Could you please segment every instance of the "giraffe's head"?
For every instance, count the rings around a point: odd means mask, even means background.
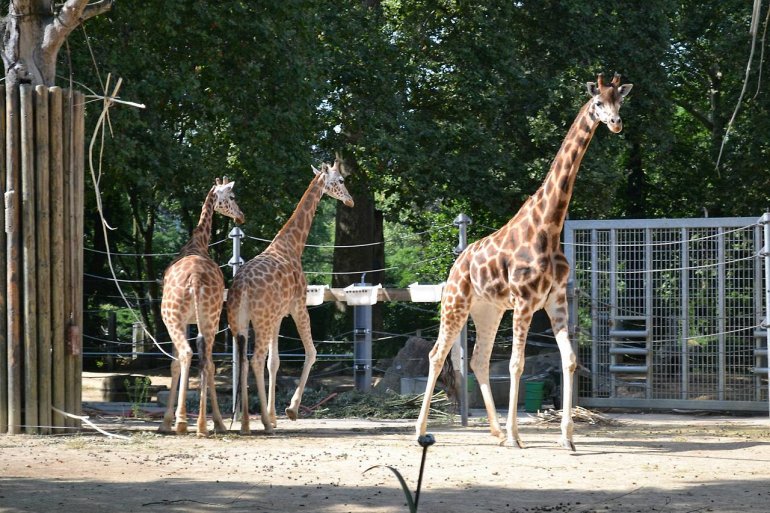
[[[216,178],[216,183],[213,188],[214,198],[214,210],[233,219],[236,223],[241,224],[245,221],[243,213],[235,201],[235,196],[232,191],[235,181],[229,181],[225,176],[222,179]]]
[[[326,163],[322,163],[320,171],[311,165],[313,172],[323,180],[324,188],[324,193],[343,202],[347,207],[354,207],[354,201],[352,197],[345,187],[341,161],[338,157],[331,167]]]
[[[602,74],[598,74],[597,83],[591,82],[586,83],[589,95],[592,97],[592,108],[595,116],[602,122],[606,124],[613,133],[619,133],[622,129],[622,121],[619,115],[619,110],[623,102],[624,97],[629,93],[632,88],[633,84],[626,84],[620,85],[620,75],[616,73],[610,83],[605,83]]]

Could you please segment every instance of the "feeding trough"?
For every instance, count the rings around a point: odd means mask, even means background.
[[[307,285],[306,306],[316,306],[321,304],[324,302],[325,292],[328,287],[327,285]]]
[[[409,285],[409,290],[412,302],[440,302],[445,282],[437,284],[420,284],[416,282]]]
[[[382,287],[381,283],[374,286],[370,285],[351,284],[343,289],[345,294],[347,304],[352,306],[373,305],[377,303],[378,299],[378,292]]]

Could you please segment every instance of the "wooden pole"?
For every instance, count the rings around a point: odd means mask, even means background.
[[[63,142],[63,95],[61,87],[55,86],[49,89],[50,123],[50,166],[51,228],[51,284],[52,296],[51,301],[52,323],[52,405],[59,410],[65,411],[65,337],[66,331],[65,288],[64,209],[64,177]],[[55,428],[64,428],[67,424],[66,417],[53,411],[52,424]]]
[[[64,252],[65,286],[64,290],[65,316],[65,337],[66,343],[65,360],[65,379],[64,383],[65,397],[65,411],[71,414],[75,414],[74,391],[74,377],[75,373],[72,346],[74,322],[74,296],[72,292],[74,285],[73,241],[75,237],[75,222],[73,204],[74,199],[72,145],[73,91],[68,89],[63,91],[63,138],[64,191]],[[74,420],[68,416],[66,423],[68,427],[74,427]]]
[[[4,253],[0,263],[0,433],[6,433],[8,426],[8,350],[7,327],[6,288],[6,259]],[[0,86],[0,141],[6,141],[5,104],[5,86]],[[6,252],[5,211],[4,202],[0,207],[0,247]],[[0,190],[5,191],[6,179],[5,173],[0,173]],[[0,143],[0,162],[5,162],[5,145]]]
[[[74,266],[73,290],[74,298],[74,317],[76,329],[75,337],[73,341],[74,377],[74,411],[80,414],[82,410],[82,390],[83,344],[82,340],[83,328],[83,255],[84,225],[85,167],[84,160],[85,96],[81,91],[75,91],[72,145],[74,180],[74,198],[75,228],[76,236],[73,242]],[[80,426],[80,421],[76,420],[77,425]]]
[[[34,88],[28,84],[21,84],[20,89],[20,99],[21,115],[20,119],[21,149],[21,205],[22,272],[23,336],[24,356],[23,360],[24,394],[23,398],[25,433],[37,434],[38,418],[38,372],[37,305],[36,260],[35,170],[34,123],[35,119],[34,106]]]
[[[50,157],[49,144],[49,105],[48,90],[46,86],[38,85],[35,89],[35,111],[36,115],[35,126],[36,147],[35,158],[37,192],[36,196],[37,226],[37,318],[39,347],[38,354],[38,403],[39,431],[43,434],[51,434],[51,350],[52,346],[51,335],[51,283],[50,279],[51,259],[50,216],[49,185],[50,181],[49,164]]]
[[[19,276],[21,271],[19,194],[21,185],[20,180],[19,106],[18,88],[13,87],[6,90],[6,190],[5,194],[6,236],[7,289],[6,294],[8,349],[7,347],[8,389],[8,434],[17,434],[21,433],[22,389],[22,343],[22,329],[21,325],[22,311],[19,281]]]

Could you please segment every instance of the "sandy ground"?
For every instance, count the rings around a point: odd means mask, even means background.
[[[326,420],[302,419],[294,423],[281,418],[275,435],[268,436],[259,431],[246,438],[234,433],[206,438],[156,435],[156,424],[104,417],[99,425],[128,439],[108,438],[85,428],[80,434],[52,436],[0,435],[0,511],[7,512],[291,512],[407,512],[405,498],[393,473],[380,465],[397,468],[413,491],[416,487],[422,450],[412,438],[412,421]],[[765,416],[748,418],[676,415],[612,415],[621,425],[593,426],[578,422],[575,439],[577,450],[574,454],[556,446],[560,428],[555,424],[539,425],[523,414],[521,434],[528,447],[523,450],[498,446],[482,421],[472,419],[470,427],[431,424],[430,430],[437,443],[428,449],[419,512],[765,512],[770,511],[770,422]]]

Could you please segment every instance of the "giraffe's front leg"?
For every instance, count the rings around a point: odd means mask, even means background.
[[[267,360],[269,376],[268,387],[268,396],[267,401],[269,420],[273,428],[277,428],[277,419],[275,402],[276,400],[277,376],[280,364],[280,360],[278,344],[278,329],[275,330],[274,340],[271,344]]]
[[[564,290],[561,294],[555,295],[546,306],[546,311],[549,316],[561,356],[563,385],[562,390],[562,408],[561,437],[559,443],[562,447],[575,451],[573,439],[574,424],[572,418],[572,410],[574,375],[577,365],[577,359],[569,337],[567,324],[568,314],[565,285]]]
[[[509,407],[506,430],[506,444],[513,447],[526,448],[520,437],[517,424],[519,389],[520,378],[523,372],[526,340],[533,314],[534,313],[530,305],[521,300],[516,300],[513,315],[513,339],[511,360],[509,366],[510,384]]]

